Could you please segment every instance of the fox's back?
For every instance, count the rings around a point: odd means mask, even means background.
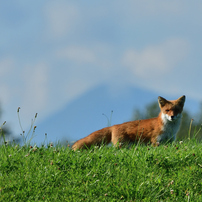
[[[156,136],[161,133],[162,127],[162,121],[158,118],[160,117],[156,117],[154,118],[146,119],[127,122],[120,124],[112,126],[111,131],[112,129],[112,134],[116,136],[120,139],[128,139],[128,141],[135,141],[139,139],[139,138],[143,139],[144,142],[148,142],[150,141],[152,137]]]

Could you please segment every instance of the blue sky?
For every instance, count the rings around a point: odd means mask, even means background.
[[[202,100],[201,85],[202,70],[201,66],[202,42],[201,38],[202,34],[202,1],[196,1],[153,0],[147,1],[126,0],[98,1],[89,0],[85,1],[49,0],[42,1],[38,0],[32,2],[23,0],[15,1],[0,1],[0,25],[1,29],[0,36],[0,99],[3,112],[3,121],[6,120],[8,125],[12,127],[15,134],[20,131],[16,112],[18,107],[21,106],[21,117],[25,128],[29,125],[36,112],[40,113],[37,120],[39,122],[60,109],[90,89],[101,84],[108,84],[113,93],[132,85],[159,93],[159,95],[166,94],[178,97],[184,94],[188,97],[200,101]]]

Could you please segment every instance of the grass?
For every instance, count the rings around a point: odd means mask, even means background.
[[[142,145],[135,145],[129,149],[127,148],[118,149],[113,147],[108,147],[94,148],[89,150],[73,152],[70,148],[57,145],[51,145],[45,147],[10,145],[0,145],[0,201],[202,201],[202,144],[192,139],[184,142],[176,142],[172,144],[155,147]]]

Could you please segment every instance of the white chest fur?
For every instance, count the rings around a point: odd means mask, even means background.
[[[157,137],[157,142],[168,142],[166,141],[170,142],[174,141],[176,137],[176,135],[180,127],[181,121],[181,116],[183,115],[179,114],[178,114],[176,118],[173,120],[170,119],[172,118],[167,115],[163,113],[162,112],[161,119],[162,117],[163,124],[162,129],[163,133]]]

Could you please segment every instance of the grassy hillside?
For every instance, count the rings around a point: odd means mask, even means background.
[[[135,145],[129,149],[127,148],[118,149],[113,147],[107,147],[95,148],[90,150],[73,152],[71,149],[55,145],[46,147],[17,146],[4,145],[0,146],[0,201],[202,201],[202,144],[192,140],[187,142],[178,142],[168,145],[162,145],[156,147],[141,145]]]

